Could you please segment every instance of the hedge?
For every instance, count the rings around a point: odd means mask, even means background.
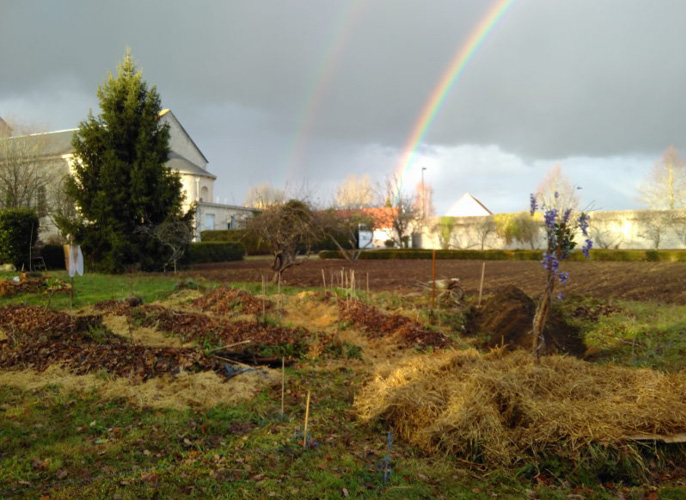
[[[609,250],[600,249],[591,251],[589,260],[598,261],[648,262],[686,262],[686,250]],[[473,260],[512,260],[521,261],[525,260],[538,261],[542,260],[543,250],[436,250],[436,259]],[[433,250],[429,249],[380,249],[378,250],[364,250],[358,258],[371,260],[376,259],[382,260],[389,259],[431,259]],[[318,256],[323,259],[336,259],[343,258],[340,251],[321,251]],[[574,251],[570,256],[570,260],[579,261],[586,260],[581,251]]]
[[[65,268],[65,259],[63,245],[49,245],[47,244],[41,247],[41,255],[46,265],[47,269],[64,270]]]
[[[192,243],[189,250],[190,264],[217,262],[224,262],[242,260],[245,253],[244,247],[239,243],[206,242]]]
[[[229,230],[206,230],[201,232],[201,242],[220,242],[241,244],[244,247],[246,255],[269,255],[271,252],[268,245],[252,235],[244,229],[231,229]]]
[[[0,263],[11,263],[18,269],[24,268],[29,270],[30,264],[31,247],[35,245],[38,238],[39,221],[38,217],[34,211],[27,209],[7,209],[0,212]]]

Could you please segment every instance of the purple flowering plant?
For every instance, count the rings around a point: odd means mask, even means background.
[[[545,290],[537,306],[533,327],[533,350],[538,360],[539,353],[545,344],[543,332],[549,312],[556,283],[564,285],[569,281],[569,272],[563,272],[559,270],[560,262],[568,258],[571,252],[576,248],[575,235],[577,227],[585,240],[581,250],[587,259],[590,255],[589,252],[593,245],[588,233],[590,215],[582,211],[577,218],[572,208],[559,209],[539,204],[535,196],[531,193],[530,200],[530,213],[533,217],[535,212],[539,211],[543,212],[544,225],[546,236],[546,246],[541,263],[546,271],[547,276]],[[562,294],[558,294],[558,299],[562,299]],[[555,200],[559,195],[555,192]]]

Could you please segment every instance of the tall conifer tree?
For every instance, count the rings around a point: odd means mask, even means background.
[[[155,86],[148,88],[128,51],[118,68],[116,76],[109,75],[97,93],[100,102],[101,114],[96,117],[90,112],[87,119],[81,122],[72,142],[77,160],[67,186],[67,192],[75,201],[81,220],[73,229],[96,268],[108,272],[122,272],[127,266],[139,264],[145,269],[153,269],[162,249],[137,229],[159,224],[170,218],[180,216],[183,197],[180,176],[165,165],[169,154],[169,126],[160,122],[161,101]]]

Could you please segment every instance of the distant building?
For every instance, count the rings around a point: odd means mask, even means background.
[[[465,193],[453,204],[445,215],[452,217],[477,216],[485,216],[492,215],[492,212],[476,198],[467,192]]]
[[[214,183],[218,178],[206,169],[208,161],[173,113],[166,108],[160,114],[160,120],[169,125],[170,137],[170,155],[166,166],[180,173],[183,193],[185,197],[183,207],[186,211],[192,203],[196,202],[195,239],[199,239],[202,230],[235,228],[242,226],[246,218],[252,215],[252,210],[242,206],[228,205],[215,202],[214,193]],[[79,129],[65,130],[11,138],[11,140],[25,140],[32,143],[31,150],[35,156],[53,168],[62,168],[66,174],[74,160],[74,151],[71,143],[73,134]],[[40,221],[44,229],[41,235],[43,239],[56,234],[56,230],[47,219]],[[0,117],[0,134],[3,126],[9,128]]]

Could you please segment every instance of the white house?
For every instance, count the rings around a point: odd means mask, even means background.
[[[246,218],[252,215],[252,211],[246,207],[217,203],[214,197],[214,187],[217,177],[207,170],[207,159],[175,116],[172,111],[165,109],[160,114],[160,120],[169,125],[170,139],[170,155],[166,165],[180,173],[184,197],[184,210],[188,209],[192,203],[196,203],[195,239],[199,239],[201,231],[209,229],[223,229],[240,227]],[[23,140],[31,143],[31,150],[36,157],[53,168],[63,168],[65,174],[74,160],[73,148],[71,144],[73,134],[77,129],[65,130],[11,138],[11,140]],[[44,229],[41,236],[44,239],[53,235],[57,230],[46,220],[41,222]],[[0,118],[0,125],[5,123]]]
[[[487,208],[477,199],[469,193],[466,192],[451,206],[445,215],[452,217],[479,216],[485,216],[492,215],[492,212]]]

